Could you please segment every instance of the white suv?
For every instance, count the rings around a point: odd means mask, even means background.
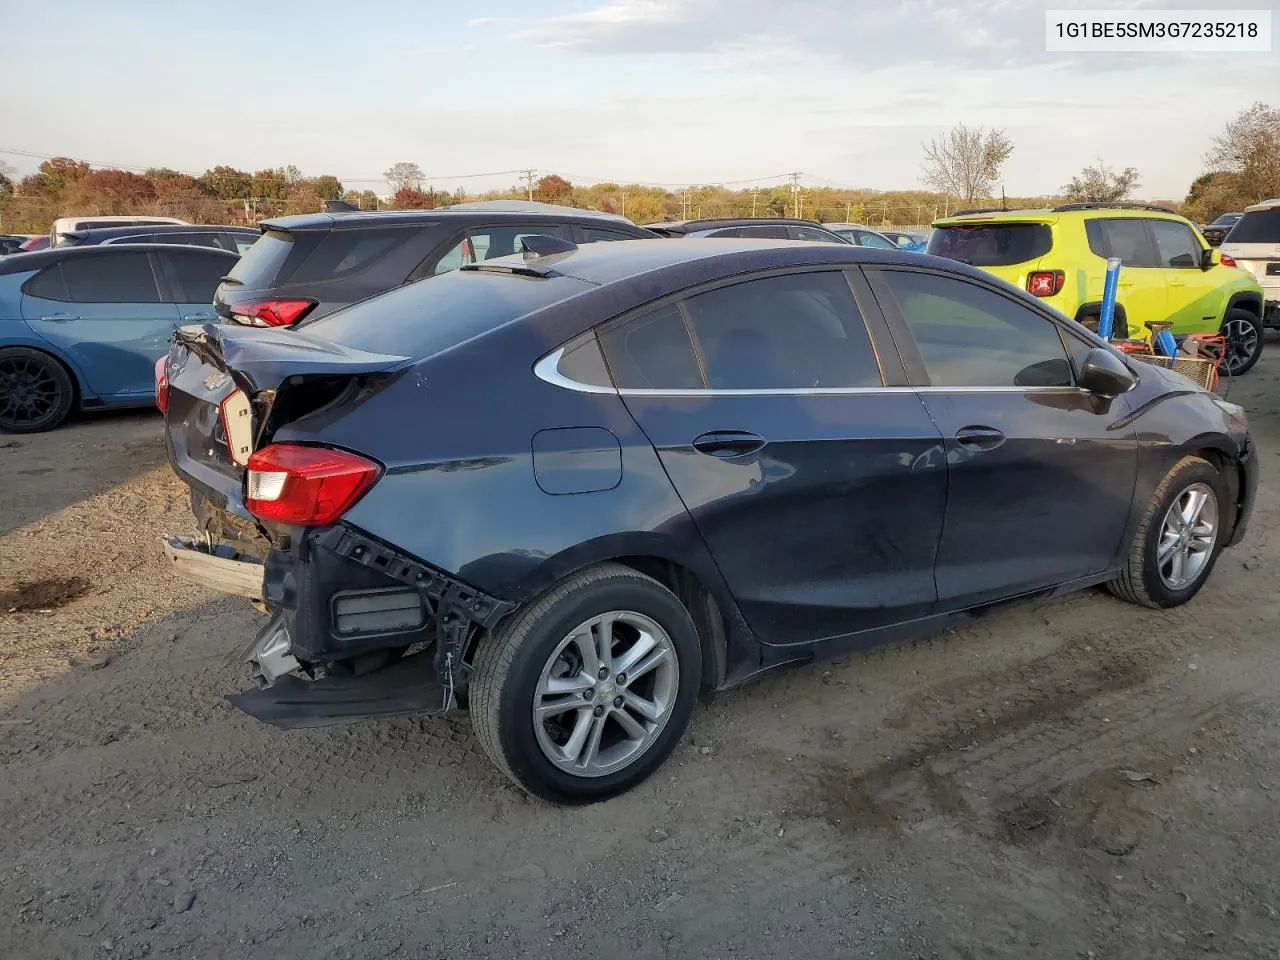
[[[1263,289],[1265,303],[1264,327],[1280,327],[1280,198],[1275,198],[1247,207],[1241,218],[1226,236],[1220,248],[1223,256],[1233,259],[1238,267],[1253,274]]]

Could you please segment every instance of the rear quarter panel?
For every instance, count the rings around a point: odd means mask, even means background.
[[[276,432],[275,441],[323,441],[376,457],[386,468],[382,479],[344,518],[351,524],[498,597],[523,603],[575,570],[605,559],[636,555],[664,558],[685,565],[711,589],[725,610],[730,601],[713,562],[649,443],[615,393],[587,394],[548,384],[532,374],[533,362],[563,341],[560,335],[513,324],[412,367],[387,387],[359,402],[301,419]],[[620,476],[612,487],[581,493],[563,493],[570,470],[534,472],[534,444],[564,463],[575,451],[557,448],[565,437],[584,443],[583,486],[599,488],[603,461],[621,462]],[[574,428],[554,437],[534,436],[550,428]]]

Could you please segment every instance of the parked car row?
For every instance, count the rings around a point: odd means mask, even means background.
[[[135,370],[155,363],[165,348],[156,321],[174,324],[201,312],[156,311],[157,304],[193,303],[228,322],[256,326],[293,326],[398,286],[518,252],[532,235],[584,243],[652,238],[802,240],[902,251],[918,246],[922,238],[906,233],[890,237],[856,224],[819,224],[787,218],[704,219],[637,226],[616,215],[515,201],[461,204],[444,210],[385,212],[339,211],[267,220],[255,228],[195,225],[164,218],[61,218],[49,232],[56,244],[43,259],[14,255],[0,262],[0,373],[21,361],[22,374],[5,374],[0,387],[0,430],[50,430],[74,410],[150,403],[146,388],[132,375],[106,381],[98,366]],[[1087,326],[1098,315],[1105,257],[1119,254],[1126,265],[1117,310],[1120,333],[1137,331],[1144,320],[1172,319],[1175,333],[1222,331],[1227,335],[1227,369],[1235,375],[1250,369],[1262,350],[1262,319],[1270,314],[1259,283],[1268,283],[1273,264],[1264,257],[1255,261],[1255,279],[1206,247],[1186,220],[1164,210],[1119,205],[1069,205],[1046,211],[973,211],[938,221],[929,252],[970,263],[1017,285]],[[143,300],[132,300],[106,282],[115,265],[150,263],[152,271],[172,270],[173,257],[159,257],[161,244],[224,251],[231,259],[179,257],[188,272],[181,295],[157,273]],[[48,308],[49,277],[64,271],[87,273],[97,261],[95,284],[79,280],[66,294],[76,310]],[[65,267],[62,258],[94,248],[105,250],[99,262],[83,253]],[[106,253],[126,246],[137,250],[111,259]],[[142,276],[142,267],[127,266],[120,276]]]

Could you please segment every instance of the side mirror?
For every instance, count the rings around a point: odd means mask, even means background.
[[[1201,255],[1201,269],[1206,271],[1217,265],[1221,265],[1221,252],[1216,248],[1203,249]]]
[[[1106,398],[1113,398],[1131,390],[1138,382],[1137,377],[1115,353],[1105,348],[1095,347],[1086,356],[1077,380],[1078,386],[1091,393]]]

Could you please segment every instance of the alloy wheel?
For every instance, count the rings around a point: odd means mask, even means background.
[[[0,423],[7,427],[20,429],[36,425],[51,417],[59,406],[59,386],[51,371],[43,364],[28,357],[19,356],[0,359]]]
[[[1228,373],[1234,375],[1248,364],[1258,349],[1260,335],[1256,326],[1248,321],[1238,319],[1229,321],[1223,325],[1221,331],[1226,340],[1223,361]]]
[[[1166,512],[1157,549],[1157,564],[1162,582],[1171,590],[1182,590],[1194,585],[1205,572],[1212,556],[1219,532],[1219,513],[1217,496],[1211,487],[1204,483],[1193,483],[1181,493]]]
[[[537,741],[547,759],[561,770],[579,777],[599,777],[621,770],[638,760],[658,738],[671,715],[679,689],[679,664],[675,647],[667,631],[651,618],[632,611],[611,611],[586,620],[560,642],[543,667],[534,693],[532,715]]]

